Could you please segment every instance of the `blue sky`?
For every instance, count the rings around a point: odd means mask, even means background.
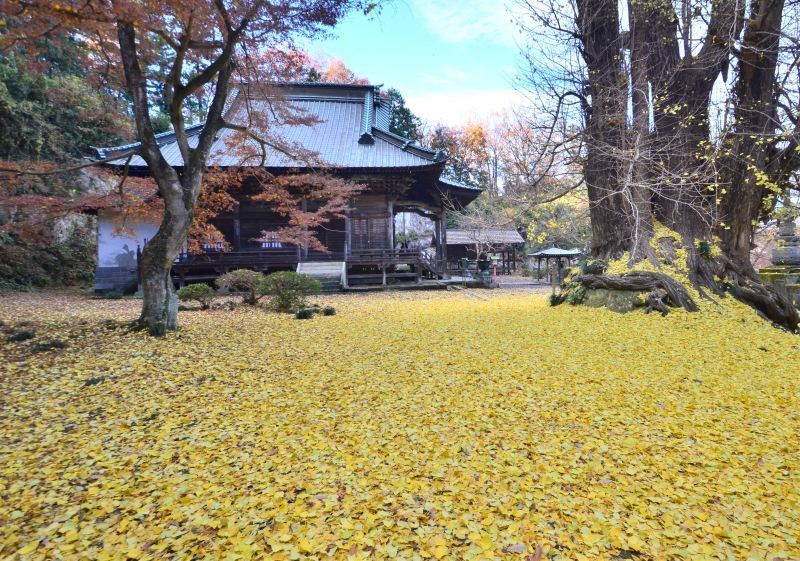
[[[493,114],[507,109],[520,100],[512,85],[519,61],[519,37],[508,6],[502,0],[393,0],[376,16],[350,15],[335,28],[331,38],[316,42],[307,48],[312,56],[341,58],[356,74],[369,78],[372,82],[400,89],[412,110],[428,122],[456,125],[479,120],[491,120]]]

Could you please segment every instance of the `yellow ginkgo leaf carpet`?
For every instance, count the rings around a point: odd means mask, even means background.
[[[337,306],[337,315],[306,320],[250,309],[180,313],[180,332],[159,340],[102,325],[103,318],[134,318],[139,301],[100,301],[71,296],[12,295],[0,298],[0,316],[9,327],[30,320],[37,334],[34,340],[3,344],[4,362],[0,367],[0,559],[533,559],[540,544],[542,559],[800,560],[800,339],[772,328],[748,310],[728,302],[720,312],[618,315],[604,310],[548,305],[545,296],[522,292],[466,291],[326,297],[319,301]],[[32,352],[35,341],[61,336],[68,348]]]

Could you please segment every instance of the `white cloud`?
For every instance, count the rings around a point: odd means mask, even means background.
[[[524,96],[519,92],[507,87],[507,89],[461,89],[446,91],[439,90],[435,92],[409,93],[406,97],[407,106],[417,115],[430,125],[441,124],[449,126],[463,125],[469,122],[490,122],[499,115],[525,104]]]
[[[519,32],[514,22],[515,16],[508,2],[500,0],[411,0],[411,5],[415,14],[420,17],[428,28],[444,41],[454,43],[485,41],[515,48],[519,42]]]

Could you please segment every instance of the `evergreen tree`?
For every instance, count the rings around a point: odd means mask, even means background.
[[[314,83],[318,83],[322,80],[322,76],[317,69],[313,67],[309,69],[305,79],[306,82]]]
[[[83,49],[73,41],[66,39],[57,42],[44,39],[41,52],[35,53],[21,49],[0,52],[0,129],[6,133],[0,136],[0,159],[64,162],[82,157],[92,145],[118,144],[129,139],[132,129],[124,104],[119,98],[92,86],[86,79]],[[35,73],[28,70],[38,65],[45,66],[46,72]]]
[[[391,112],[389,131],[410,140],[419,141],[422,137],[422,125],[421,121],[405,104],[404,96],[395,88],[389,88],[386,93]]]

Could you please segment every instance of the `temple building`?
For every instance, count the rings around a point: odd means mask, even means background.
[[[328,251],[312,251],[307,247],[290,246],[277,239],[265,239],[263,233],[278,229],[287,219],[271,211],[268,203],[258,203],[242,198],[234,212],[220,214],[213,222],[228,243],[206,247],[201,254],[181,253],[172,270],[177,284],[210,280],[233,269],[246,268],[260,271],[297,270],[345,287],[374,284],[383,285],[447,277],[447,235],[444,227],[446,211],[462,209],[478,196],[481,190],[442,177],[447,157],[388,131],[391,111],[378,86],[313,83],[290,83],[275,86],[282,100],[315,119],[312,124],[276,125],[274,132],[286,145],[297,145],[325,164],[324,172],[368,186],[353,199],[345,217],[332,220],[314,233]],[[116,231],[113,211],[101,211],[98,216],[98,266],[94,290],[98,292],[129,289],[136,283],[138,255],[157,229],[157,224],[144,221],[126,224],[125,235]],[[395,215],[405,212],[416,213],[433,221],[436,243],[434,252],[400,248],[395,242]],[[270,111],[273,100],[266,93],[260,96],[242,88],[233,94],[225,118],[235,123],[247,111]],[[223,129],[214,143],[208,161],[210,166],[262,165],[262,161],[246,160],[231,154],[231,130]],[[263,165],[272,175],[320,171],[309,164],[277,151],[269,151]],[[168,163],[180,171],[182,160],[173,132],[157,135],[161,150]],[[147,176],[148,170],[145,160],[135,155],[128,164],[130,175]],[[105,159],[137,145],[97,149],[97,157]],[[196,141],[202,126],[187,127],[190,144]],[[116,160],[110,166],[124,167],[126,160]]]

